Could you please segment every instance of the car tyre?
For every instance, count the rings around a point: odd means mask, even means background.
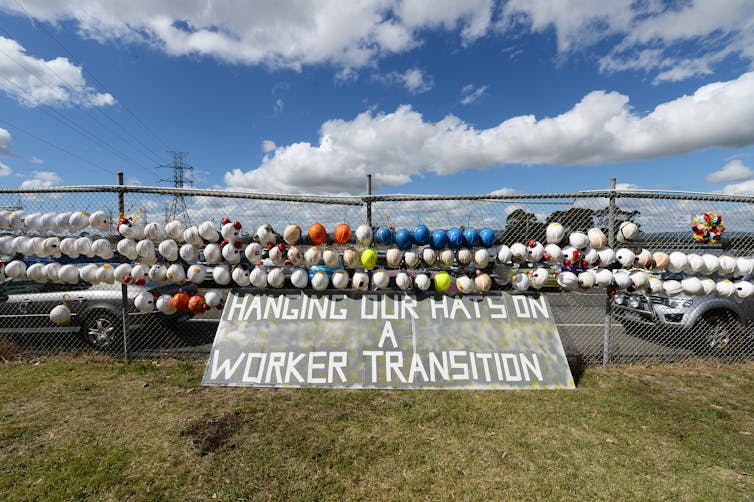
[[[122,350],[123,337],[122,336],[122,322],[120,318],[112,312],[105,310],[97,310],[85,314],[81,327],[80,333],[85,342],[92,347],[100,351],[109,352],[117,352]]]
[[[696,326],[699,336],[695,350],[698,355],[708,357],[735,357],[741,347],[741,343],[743,339],[743,329],[734,313],[727,311],[718,310],[705,314]]]

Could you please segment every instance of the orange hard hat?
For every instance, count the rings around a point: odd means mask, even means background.
[[[347,224],[343,223],[337,226],[334,232],[333,240],[337,244],[346,244],[350,241],[352,234],[350,227]]]
[[[314,245],[321,245],[327,243],[328,237],[325,227],[320,223],[315,223],[310,226],[308,233],[309,238]]]

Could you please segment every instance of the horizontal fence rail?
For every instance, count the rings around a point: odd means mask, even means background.
[[[120,253],[118,223],[121,215],[140,228],[155,222],[164,234],[166,223],[176,220],[188,226],[209,222],[219,235],[224,219],[241,224],[232,240],[238,240],[241,264],[251,269],[259,265],[243,254],[251,242],[259,241],[258,230],[268,224],[275,231],[275,244],[291,250],[283,241],[283,228],[296,223],[305,235],[312,223],[322,223],[331,235],[337,225],[345,223],[354,231],[366,223],[374,233],[380,227],[411,230],[419,224],[435,229],[489,228],[494,234],[494,243],[487,247],[490,264],[463,264],[458,253],[447,267],[454,276],[476,277],[478,270],[491,276],[493,289],[548,297],[566,354],[590,364],[671,361],[700,357],[739,361],[754,357],[754,260],[754,197],[688,192],[605,190],[544,194],[415,195],[387,194],[357,196],[325,196],[111,185],[12,189],[0,189],[0,259],[4,264],[5,281],[0,285],[0,357],[34,357],[60,353],[97,351],[120,357],[192,357],[207,354],[220,318],[219,305],[201,313],[182,310],[167,315],[157,308],[160,297],[205,295],[224,299],[229,290],[242,287],[236,282],[218,283],[212,274],[215,268],[234,269],[224,256],[215,264],[204,263],[207,279],[201,282],[161,280],[174,260],[187,272],[192,264],[180,256],[171,261],[157,251],[153,257]],[[607,239],[601,249],[580,249],[577,259],[547,263],[545,256],[499,262],[501,246],[547,244],[547,227],[552,223],[561,223],[566,235],[559,248],[566,249],[570,233],[600,229]],[[587,262],[606,248],[629,251],[635,256],[654,258],[657,252],[684,256],[684,266],[662,268],[654,261],[630,264]],[[70,254],[33,254],[51,236],[69,244],[84,237],[111,252],[94,253],[86,249]],[[725,228],[719,239],[695,237],[692,227],[698,219],[711,214],[721,217]],[[57,225],[67,215],[83,211],[90,215],[101,210],[108,224],[100,227]],[[122,264],[135,271],[140,264],[153,274],[138,285],[132,277],[125,285],[107,275]],[[652,287],[619,287],[617,275],[643,271]],[[410,266],[404,259],[393,272],[434,274],[442,268],[439,264]],[[51,312],[62,304],[70,312],[71,322],[58,325],[51,322]],[[265,249],[258,260],[268,269],[282,267],[289,285],[291,266],[270,263],[271,253]],[[610,272],[611,284],[590,283],[589,273],[604,269]],[[376,245],[379,266],[389,268],[389,245]],[[12,212],[27,215],[32,226],[4,224]],[[635,223],[638,233],[628,242],[620,235],[622,222]],[[80,275],[73,283],[54,275],[69,264]],[[10,277],[13,261],[24,263],[26,277]],[[348,244],[332,245],[341,256],[347,247],[363,249],[353,236]],[[539,288],[520,286],[536,280],[537,269],[548,274]],[[569,273],[582,281],[575,287],[562,286]],[[87,266],[92,278],[101,273],[103,280],[84,281]],[[302,256],[311,245],[305,238],[299,247]],[[205,249],[199,246],[198,263],[206,262]],[[734,264],[731,272],[720,266],[731,258]],[[708,229],[718,230],[722,225],[708,222]],[[425,246],[413,246],[420,254]],[[152,309],[142,303],[152,301]]]

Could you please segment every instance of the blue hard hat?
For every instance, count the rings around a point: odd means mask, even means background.
[[[483,247],[489,248],[493,246],[495,241],[495,233],[492,229],[488,228],[484,228],[479,231],[479,238]]]
[[[447,231],[448,244],[451,249],[456,249],[465,245],[465,239],[462,232],[458,228],[454,227]]]
[[[416,226],[413,232],[413,239],[414,243],[418,246],[422,246],[428,244],[430,241],[430,231],[425,225],[421,224]]]
[[[467,227],[463,232],[467,247],[471,247],[477,245],[479,240],[479,235],[477,230],[472,227]]]
[[[382,227],[378,228],[375,234],[375,238],[377,242],[382,244],[389,245],[394,242],[394,235],[392,230],[388,227]]]
[[[448,244],[448,236],[446,232],[441,229],[437,229],[432,232],[431,238],[431,242],[430,244],[433,249],[441,249],[445,248]]]
[[[404,250],[412,249],[413,242],[412,235],[410,231],[406,229],[401,229],[396,232],[395,237],[395,241],[399,249]]]

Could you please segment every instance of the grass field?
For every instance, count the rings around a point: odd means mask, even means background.
[[[11,500],[80,498],[154,500],[270,498],[279,499],[573,499],[659,499],[754,500],[754,363],[727,365],[694,362],[676,366],[587,368],[576,391],[353,391],[244,389],[199,387],[203,364],[172,360],[126,364],[95,359],[55,360],[36,363],[0,363],[0,499]]]

